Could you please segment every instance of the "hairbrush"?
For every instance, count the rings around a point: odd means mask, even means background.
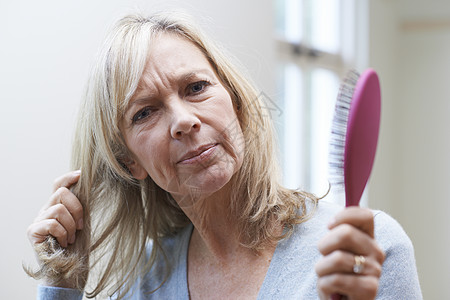
[[[337,99],[332,126],[330,149],[330,183],[340,189],[345,188],[345,206],[358,206],[371,172],[375,156],[379,133],[381,108],[381,96],[379,80],[375,70],[368,69],[360,75],[355,71],[350,71],[341,85]],[[339,295],[333,295],[332,300],[338,300],[343,297]]]

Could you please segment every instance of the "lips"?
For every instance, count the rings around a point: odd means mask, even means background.
[[[211,144],[203,145],[196,149],[197,150],[190,151],[183,155],[181,158],[177,163],[182,164],[190,164],[199,162],[208,159],[214,151],[215,149],[218,144],[214,143],[215,144]]]

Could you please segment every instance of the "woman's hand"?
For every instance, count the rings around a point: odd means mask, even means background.
[[[381,267],[385,257],[384,253],[377,244],[374,238],[374,224],[373,215],[370,210],[357,207],[349,207],[336,215],[334,220],[329,225],[330,232],[320,241],[318,247],[323,256],[316,265],[316,272],[318,275],[318,288],[320,299],[330,299],[331,296],[337,294],[344,295],[351,300],[362,299],[366,300],[375,298],[377,293],[379,278],[381,274]]]
[[[83,206],[77,197],[69,190],[80,179],[80,171],[75,171],[66,174],[55,180],[52,194],[48,202],[43,206],[34,222],[29,226],[27,231],[28,237],[37,255],[41,267],[37,272],[26,268],[25,271],[31,276],[37,279],[44,279],[46,285],[78,289],[81,291],[85,286],[89,270],[88,266],[89,256],[89,234],[82,230],[76,239],[77,230],[81,230],[85,227],[83,219]]]
[[[79,199],[68,189],[80,179],[80,171],[75,171],[66,174],[55,180],[53,188],[53,193],[47,203],[43,206],[34,222],[28,227],[27,232],[28,238],[32,245],[34,246],[45,241],[49,235],[53,236],[63,248],[75,242],[76,230],[81,230],[83,227],[83,209]]]

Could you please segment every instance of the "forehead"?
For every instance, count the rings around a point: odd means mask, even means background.
[[[200,69],[207,68],[212,69],[208,60],[202,51],[195,44],[184,37],[172,33],[165,33],[156,36],[150,46],[146,65],[144,70],[144,74],[151,72],[157,72],[169,74],[173,74],[190,72],[195,69]]]
[[[161,84],[167,86],[180,81],[195,77],[194,75],[202,76],[207,75],[214,79],[218,78],[202,50],[192,42],[186,38],[174,33],[162,33],[154,36],[149,47],[145,67],[136,90],[130,102],[141,97],[145,97],[151,94],[158,94]],[[131,105],[128,102],[126,106]]]

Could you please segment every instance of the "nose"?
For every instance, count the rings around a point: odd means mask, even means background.
[[[170,130],[171,136],[175,139],[180,139],[187,135],[191,134],[199,130],[201,126],[201,123],[198,117],[194,114],[192,110],[189,106],[189,104],[186,104],[181,101],[177,101],[177,103],[172,105],[172,122]]]

